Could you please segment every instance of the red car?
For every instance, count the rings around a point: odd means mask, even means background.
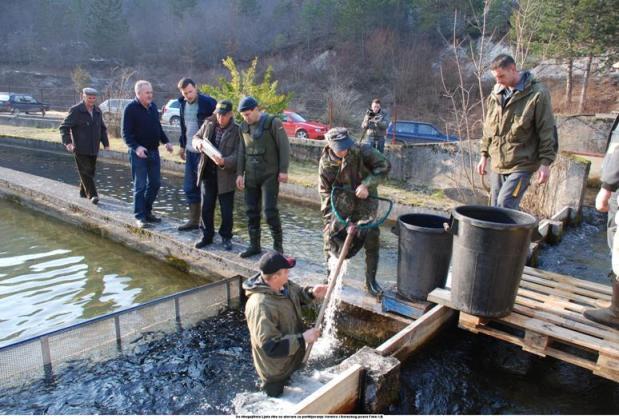
[[[281,116],[282,123],[286,132],[289,137],[303,138],[320,140],[324,139],[325,134],[329,129],[327,125],[316,121],[308,121],[297,113],[286,109]]]

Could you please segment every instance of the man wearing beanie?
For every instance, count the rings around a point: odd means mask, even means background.
[[[285,384],[294,371],[300,367],[305,354],[306,344],[313,343],[318,339],[320,332],[317,328],[305,329],[302,317],[301,305],[305,305],[324,298],[328,287],[324,285],[302,287],[288,280],[289,269],[293,268],[297,262],[292,258],[288,258],[279,253],[272,252],[263,255],[259,262],[260,273],[244,281],[243,286],[247,296],[245,314],[251,338],[252,356],[256,370],[262,382],[262,390],[271,397],[276,397],[282,394]]]
[[[97,158],[101,142],[105,150],[109,149],[107,130],[103,119],[101,110],[96,106],[97,92],[94,88],[83,88],[82,101],[71,108],[67,116],[59,128],[64,146],[69,152],[74,153],[80,179],[80,196],[89,199],[96,205],[99,201],[94,179]]]
[[[261,253],[260,229],[261,205],[264,204],[264,214],[271,231],[274,250],[283,253],[283,234],[279,212],[277,204],[280,182],[287,182],[289,161],[289,141],[281,121],[277,118],[259,110],[258,103],[255,98],[249,96],[243,98],[239,104],[238,109],[244,120],[240,127],[241,139],[238,157],[236,186],[241,190],[245,190],[245,201],[250,241],[250,247],[239,255],[244,258]]]
[[[378,206],[378,201],[370,196],[377,196],[377,185],[385,179],[391,167],[389,161],[376,149],[367,144],[359,145],[348,135],[347,129],[342,127],[329,130],[326,135],[328,143],[323,149],[319,164],[319,190],[321,197],[321,209],[324,227],[323,232],[324,252],[328,262],[330,246],[329,244],[334,215],[331,210],[331,192],[334,187],[342,187],[335,195],[335,205],[339,213],[345,218],[349,218],[353,222],[371,220],[376,217]],[[365,286],[369,293],[376,296],[382,293],[382,289],[376,281],[376,275],[378,264],[380,243],[379,239],[380,231],[378,226],[367,230],[364,246],[366,254],[366,271]]]

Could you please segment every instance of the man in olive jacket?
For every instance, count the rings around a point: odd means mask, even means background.
[[[260,273],[244,281],[243,286],[247,296],[245,314],[251,339],[252,354],[255,368],[262,382],[262,389],[271,397],[279,396],[292,373],[301,366],[305,353],[306,344],[315,342],[321,334],[318,328],[305,329],[300,305],[305,305],[324,298],[328,287],[324,285],[302,287],[288,280],[288,271],[295,266],[296,262],[293,258],[288,258],[277,252],[271,252],[262,256],[259,262]]]
[[[337,211],[345,218],[350,218],[352,222],[365,221],[372,221],[376,216],[379,201],[370,197],[377,197],[377,185],[385,179],[391,167],[390,163],[382,153],[367,144],[359,145],[348,135],[348,131],[344,128],[332,128],[326,135],[328,143],[324,148],[319,163],[319,190],[321,198],[321,209],[324,227],[323,232],[323,239],[325,258],[329,258],[329,243],[332,225],[331,192],[334,187],[342,188],[335,193]],[[382,289],[376,281],[376,274],[379,260],[380,232],[378,226],[367,230],[364,246],[366,253],[366,271],[365,286],[369,293],[376,296],[382,293]]]
[[[109,150],[109,142],[106,128],[101,111],[96,105],[97,91],[92,88],[83,88],[82,102],[73,106],[59,128],[62,138],[62,142],[67,150],[74,154],[80,179],[80,196],[89,199],[96,205],[99,200],[94,180],[96,167],[96,161],[101,142],[105,150]]]
[[[361,127],[364,131],[366,135],[366,142],[378,150],[383,154],[384,151],[386,131],[389,124],[389,119],[382,109],[380,99],[374,98],[364,117]]]
[[[551,105],[551,99],[548,90],[527,71],[518,72],[512,56],[501,54],[494,59],[491,65],[491,70],[497,82],[486,102],[486,115],[481,143],[481,157],[477,167],[478,174],[482,175],[486,174],[487,159],[491,159],[492,168],[491,205],[500,207],[518,209],[522,198],[528,186],[533,173],[538,170],[538,183],[547,182],[550,172],[549,167],[556,157],[556,145],[555,123]]]
[[[198,173],[197,185],[202,184],[202,192],[201,227],[203,238],[194,245],[198,249],[213,243],[214,231],[214,214],[216,201],[219,200],[221,212],[221,222],[219,233],[225,250],[232,250],[231,242],[233,226],[233,209],[238,146],[240,140],[239,127],[233,120],[232,102],[224,100],[217,103],[214,115],[207,118],[202,126],[192,139],[192,144],[195,149],[201,152],[197,173]],[[217,150],[220,155],[213,155],[213,148]]]
[[[288,181],[289,151],[289,141],[281,121],[276,117],[260,111],[256,99],[249,96],[243,98],[239,103],[238,109],[244,120],[240,127],[241,133],[241,141],[238,155],[237,178],[237,187],[241,190],[245,190],[245,200],[250,242],[250,247],[239,255],[244,258],[261,253],[260,236],[260,207],[264,204],[264,214],[271,231],[274,250],[283,253],[283,234],[278,206],[279,183]]]

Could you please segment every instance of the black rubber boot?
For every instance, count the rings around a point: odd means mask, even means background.
[[[247,258],[261,253],[262,251],[260,243],[260,228],[250,228],[249,230],[250,242],[250,246],[244,251],[238,254],[242,258]]]
[[[283,243],[283,233],[282,228],[280,223],[277,223],[277,224],[270,226],[273,242],[273,250],[280,253],[280,254],[284,254]]]
[[[383,293],[383,291],[376,281],[376,275],[378,264],[378,255],[374,255],[366,251],[366,274],[365,287],[368,292],[373,296],[380,297]]]
[[[612,295],[610,307],[602,309],[591,309],[584,311],[584,317],[590,320],[610,327],[619,330],[619,281],[615,278],[612,282]]]
[[[178,228],[179,231],[187,231],[197,229],[199,228],[199,225],[201,213],[201,207],[200,203],[191,203],[189,209],[189,216],[188,221],[184,224],[180,225]]]

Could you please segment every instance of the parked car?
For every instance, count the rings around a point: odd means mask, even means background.
[[[104,116],[108,116],[113,115],[121,116],[123,112],[125,107],[133,100],[131,99],[122,99],[110,98],[101,103],[99,106]]]
[[[40,102],[30,95],[18,93],[0,92],[0,111],[10,112],[15,114],[24,113],[28,114],[33,113],[41,113],[43,117],[50,108],[48,104],[42,103]]]
[[[289,137],[303,138],[320,140],[324,139],[325,133],[329,130],[328,126],[320,122],[314,121],[308,121],[296,112],[289,110],[285,110],[281,116],[280,115],[285,131]]]
[[[395,122],[395,138],[397,142],[408,143],[442,142],[453,141],[459,141],[458,136],[446,135],[444,134],[437,128],[433,124],[429,123],[413,121],[404,121],[400,120]],[[388,127],[386,135],[388,141],[393,138],[394,132],[394,122],[391,122]]]
[[[177,126],[180,125],[180,102],[176,99],[172,99],[167,102],[162,109],[161,116],[161,122],[163,123]]]

